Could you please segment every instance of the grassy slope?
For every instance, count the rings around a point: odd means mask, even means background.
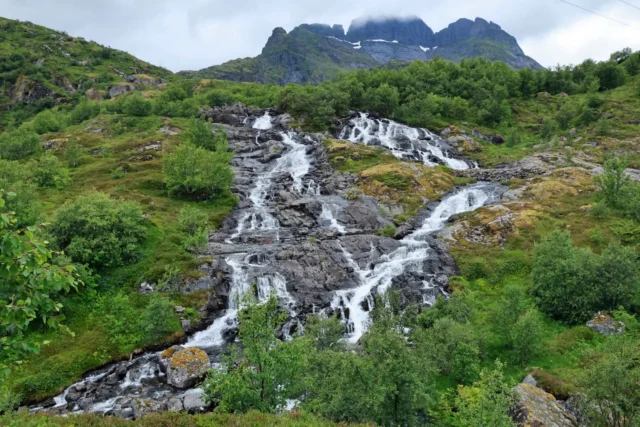
[[[86,415],[65,418],[61,417],[51,417],[44,415],[28,415],[24,413],[15,414],[7,417],[0,416],[0,422],[3,426],[14,427],[61,427],[82,426],[105,427],[129,427],[133,426],[152,427],[248,427],[261,426],[288,427],[301,426],[318,427],[347,426],[343,423],[339,424],[328,422],[306,414],[296,411],[283,415],[264,414],[257,412],[250,412],[244,415],[219,415],[215,414],[195,415],[172,413],[152,414],[136,421],[132,421],[111,417],[104,417],[100,415]]]
[[[187,128],[187,119],[164,119],[153,116],[143,118],[103,115],[57,134],[46,135],[44,140],[57,139],[63,144],[58,153],[61,157],[65,145],[75,139],[85,150],[82,163],[78,168],[72,169],[70,185],[62,190],[49,189],[40,191],[40,198],[44,206],[44,221],[50,220],[59,206],[90,189],[96,189],[118,198],[137,202],[150,217],[150,226],[140,262],[101,273],[99,294],[120,289],[131,294],[133,301],[144,306],[147,298],[137,296],[137,287],[143,281],[158,281],[168,266],[178,269],[186,279],[199,277],[197,260],[181,246],[184,235],[178,230],[177,217],[179,209],[194,202],[169,198],[163,184],[162,155],[184,139],[183,135],[169,136],[157,130],[166,124],[179,129]],[[36,330],[34,334],[52,342],[40,354],[31,358],[12,377],[15,389],[29,399],[38,399],[56,394],[64,387],[79,379],[83,373],[111,361],[128,356],[119,353],[109,342],[101,321],[101,314],[94,303],[80,296],[66,302],[68,325],[76,336]],[[211,226],[216,227],[233,208],[236,198],[230,194],[226,194],[197,205],[209,215]],[[198,309],[206,300],[206,293],[187,296],[171,295],[175,303]],[[163,150],[140,153],[137,149],[158,142],[162,142]],[[120,167],[127,171],[124,177],[118,178],[111,172]]]
[[[49,89],[60,99],[69,99],[84,93],[91,88],[104,91],[111,85],[124,81],[123,75],[146,78],[171,80],[175,75],[167,70],[150,64],[122,51],[105,47],[94,42],[72,37],[67,34],[29,23],[0,18],[0,109],[13,104],[12,95],[16,88],[29,89],[38,84]],[[77,91],[71,92],[67,90],[69,83]],[[3,124],[0,119],[0,128]]]

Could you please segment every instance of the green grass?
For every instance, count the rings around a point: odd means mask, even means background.
[[[43,205],[43,222],[52,221],[58,207],[68,200],[73,200],[87,190],[96,189],[117,198],[138,203],[145,214],[150,216],[147,238],[142,246],[140,260],[133,264],[99,272],[101,277],[97,291],[81,290],[80,294],[64,300],[67,327],[76,335],[34,329],[31,337],[52,342],[37,355],[30,358],[10,377],[14,390],[29,400],[37,400],[57,394],[65,387],[80,379],[83,373],[112,361],[130,356],[118,352],[110,342],[103,326],[101,309],[89,296],[95,299],[104,293],[122,291],[131,295],[134,302],[144,307],[149,297],[140,297],[136,291],[142,281],[157,282],[168,268],[176,268],[185,280],[197,279],[202,273],[196,270],[202,262],[184,250],[182,244],[185,234],[179,229],[177,219],[180,209],[195,202],[169,197],[163,185],[162,156],[183,140],[184,135],[168,136],[157,131],[164,124],[160,117],[149,117],[133,120],[129,117],[102,115],[57,134],[47,135],[47,139],[75,139],[86,152],[79,167],[72,169],[70,185],[61,190],[49,189],[40,191],[39,198]],[[237,198],[229,192],[197,204],[199,208],[208,214],[211,228],[217,227],[233,208]],[[168,295],[177,304],[198,309],[206,303],[207,296],[202,292],[191,296]],[[136,149],[161,141],[164,150],[140,153]],[[173,119],[170,124],[186,130],[189,121],[182,119]],[[114,179],[111,172],[121,166],[126,172],[122,178]],[[89,151],[104,150],[101,155],[90,155]],[[167,343],[181,335],[177,335],[166,337]],[[125,132],[118,125],[122,123],[128,123]],[[96,129],[103,129],[101,134],[90,133]],[[56,154],[63,160],[63,149]],[[148,155],[153,157],[149,160],[143,157]]]
[[[148,415],[140,419],[133,421],[112,417],[105,417],[101,415],[85,415],[65,417],[59,417],[43,415],[30,415],[24,411],[6,416],[0,416],[0,424],[9,427],[62,427],[81,426],[104,427],[128,427],[132,426],[149,427],[239,427],[271,426],[276,427],[292,427],[297,426],[322,427],[356,425],[342,423],[338,424],[326,421],[305,413],[295,411],[281,415],[265,414],[253,411],[242,415],[227,415],[217,414],[191,415],[183,413],[172,413],[168,412]]]

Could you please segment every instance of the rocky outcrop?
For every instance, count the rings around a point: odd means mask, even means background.
[[[520,426],[527,427],[579,427],[574,419],[551,394],[547,393],[531,384],[521,383],[514,390],[517,400],[518,406],[514,419]]]
[[[336,24],[332,26],[325,24],[303,24],[298,27],[303,28],[313,33],[317,34],[321,36],[329,37],[333,37],[342,40],[346,39],[345,35],[345,31],[342,25]]]
[[[167,383],[180,389],[185,389],[194,386],[198,381],[202,379],[209,369],[209,359],[206,352],[195,347],[184,348],[180,346],[174,346],[162,352],[160,356],[160,365],[166,369]]]
[[[105,92],[94,88],[89,88],[85,93],[88,99],[92,100],[93,101],[101,101],[103,100],[105,96]]]
[[[625,324],[619,321],[615,321],[612,317],[604,313],[600,312],[592,319],[585,325],[595,332],[600,334],[609,336],[612,335],[619,335],[623,333],[625,329]]]
[[[116,84],[110,87],[109,90],[109,94],[111,98],[116,98],[116,97],[129,92],[135,91],[138,89],[137,88],[134,84],[130,83],[119,83],[121,84]]]

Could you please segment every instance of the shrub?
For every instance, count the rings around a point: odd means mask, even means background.
[[[609,209],[605,203],[599,202],[600,203],[595,203],[592,207],[590,213],[593,217],[600,220],[606,218],[609,214]]]
[[[149,303],[140,319],[140,326],[142,330],[146,332],[146,337],[147,341],[154,342],[164,339],[174,332],[181,328],[180,322],[174,313],[174,305],[169,299],[158,294],[153,294]]]
[[[70,122],[73,124],[79,124],[96,116],[100,114],[100,105],[96,103],[92,102],[85,98],[74,108],[70,115]]]
[[[152,102],[144,98],[138,93],[134,93],[134,94],[127,96],[123,104],[123,113],[130,116],[143,117],[151,115],[153,108]]]
[[[140,246],[146,235],[145,221],[139,208],[133,203],[115,200],[103,193],[93,191],[85,194],[72,201],[67,202],[58,212],[53,222],[51,230],[56,239],[59,246],[76,262],[89,265],[95,268],[114,267],[123,265],[138,260]]]
[[[218,193],[228,190],[233,180],[233,173],[229,165],[233,153],[222,151],[212,152],[196,146],[190,143],[182,143],[174,152],[164,157],[163,162],[164,180],[170,194],[175,195],[184,194],[190,196],[210,197]]]
[[[40,135],[51,132],[57,132],[63,129],[64,127],[63,123],[57,118],[51,110],[45,110],[37,115],[33,121],[33,127],[36,133],[40,134]]]
[[[507,133],[505,140],[506,146],[510,147],[514,147],[518,145],[522,142],[522,137],[520,133],[517,128],[511,128]]]
[[[214,90],[207,96],[208,104],[212,107],[221,106],[231,104],[234,102],[234,98],[226,92],[219,90]]]
[[[604,200],[607,205],[615,208],[619,207],[623,204],[626,194],[626,190],[630,180],[629,176],[625,172],[627,165],[625,161],[617,157],[611,157],[604,162],[604,173],[595,178],[595,182],[601,193]]]
[[[68,184],[69,178],[69,171],[53,154],[45,154],[40,160],[37,167],[34,172],[34,179],[39,187],[46,187],[63,188]]]
[[[537,301],[539,309],[554,318],[573,324],[582,323],[591,318],[595,312],[602,310],[612,311],[620,307],[629,307],[640,290],[640,274],[636,255],[634,249],[614,244],[610,245],[598,256],[585,249],[577,249],[572,246],[569,233],[554,231],[541,243],[536,246],[533,273],[533,294]]]
[[[193,206],[186,206],[179,211],[178,218],[179,227],[181,231],[191,236],[195,234],[201,229],[206,228],[209,218],[207,214],[201,210]]]
[[[16,160],[25,158],[42,150],[42,146],[40,142],[40,137],[34,132],[24,127],[23,127],[16,130],[3,133],[0,133],[0,159]]]
[[[76,168],[80,165],[82,161],[82,157],[85,151],[83,147],[74,139],[67,146],[64,153],[64,157],[67,163],[68,167],[72,168]]]
[[[545,119],[542,124],[540,128],[540,137],[545,141],[547,141],[551,139],[556,132],[557,130],[557,126],[555,121],[553,120]]]
[[[220,128],[216,128],[212,131],[211,123],[196,119],[192,119],[187,133],[189,140],[189,142],[198,147],[206,149],[210,151],[228,151],[228,145],[226,132]]]
[[[534,310],[530,310],[518,318],[517,322],[512,325],[511,338],[515,359],[523,366],[533,357],[539,354],[543,343],[543,326],[542,321],[538,312]]]

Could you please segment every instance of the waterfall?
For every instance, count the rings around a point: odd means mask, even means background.
[[[443,228],[450,217],[457,214],[475,210],[487,203],[496,199],[496,194],[484,188],[484,184],[477,184],[465,188],[458,192],[444,199],[424,221],[422,227],[402,240],[402,246],[389,254],[381,256],[381,261],[371,270],[363,269],[355,262],[350,254],[343,247],[343,252],[350,265],[353,267],[360,284],[357,288],[337,291],[332,302],[332,308],[341,312],[346,325],[348,341],[354,343],[358,341],[367,328],[369,320],[369,313],[373,305],[373,293],[375,289],[378,294],[384,294],[393,283],[393,279],[407,272],[421,273],[423,269],[423,263],[429,257],[430,246],[425,237]],[[424,289],[429,289],[433,286],[426,281]],[[348,319],[343,315],[348,309]]]
[[[271,121],[272,119],[268,111],[264,113],[264,115],[256,120],[253,125],[253,129],[260,130],[267,130],[272,128],[273,126]]]
[[[444,164],[453,169],[464,170],[471,168],[466,161],[453,158],[444,152],[435,142],[440,138],[426,129],[418,128],[413,128],[387,119],[383,120],[371,119],[367,113],[360,113],[359,117],[350,120],[349,125],[345,127],[338,138],[366,145],[380,145],[389,149],[393,155],[401,159],[415,159],[417,152],[418,157],[425,165],[434,166],[439,163],[430,160],[430,156],[437,158]]]
[[[276,218],[270,214],[266,202],[275,177],[284,173],[289,174],[294,181],[292,189],[301,194],[303,190],[303,177],[309,173],[310,167],[310,162],[306,153],[306,146],[295,141],[289,133],[280,132],[283,142],[290,149],[277,159],[275,167],[268,172],[259,175],[255,186],[248,197],[252,203],[253,207],[243,214],[239,221],[235,233],[226,241],[231,242],[246,232],[271,232],[280,228]]]

